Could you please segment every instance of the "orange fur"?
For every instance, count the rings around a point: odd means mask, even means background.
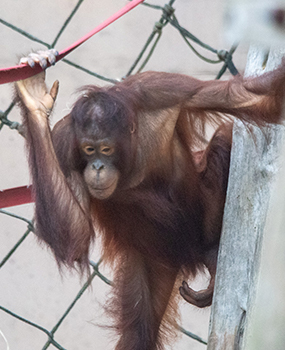
[[[101,88],[92,86],[86,88],[69,115],[58,123],[51,134],[46,120],[37,121],[33,111],[25,105],[23,97],[25,90],[18,91],[27,132],[27,141],[36,202],[37,235],[50,246],[59,262],[71,266],[77,263],[84,269],[88,264],[89,247],[94,238],[94,227],[103,235],[104,259],[110,262],[116,262],[114,296],[109,308],[115,320],[115,327],[120,337],[116,350],[161,350],[165,341],[163,334],[167,323],[177,317],[176,286],[177,277],[183,272],[192,277],[206,266],[211,274],[211,282],[206,290],[194,292],[185,282],[179,291],[186,300],[202,308],[211,304],[215,278],[216,265],[230,161],[232,123],[224,121],[229,115],[260,125],[279,122],[283,103],[285,63],[276,70],[261,77],[244,79],[239,76],[227,81],[202,81],[183,75],[166,73],[148,72],[133,76],[116,85]],[[94,157],[83,155],[81,144],[88,141],[95,147],[96,142],[110,142],[115,150],[110,157],[100,155],[101,168],[108,166],[120,174],[117,187],[109,197],[102,200],[93,195],[83,176],[87,166],[92,167]],[[208,122],[221,125],[204,151],[195,153],[197,146],[205,145],[205,126]],[[32,89],[32,84],[27,84],[26,89]],[[33,96],[33,91],[29,90],[29,96]]]

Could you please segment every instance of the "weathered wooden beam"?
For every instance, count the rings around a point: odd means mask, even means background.
[[[263,247],[261,257],[260,269],[258,277],[257,289],[254,306],[248,320],[249,325],[246,340],[246,350],[268,350],[268,349],[281,350],[285,349],[285,245],[285,150],[284,139],[280,160],[280,170],[274,183],[270,201],[269,210],[264,232]]]
[[[260,258],[261,243],[267,214],[272,183],[272,179],[276,174],[278,167],[277,161],[280,150],[283,133],[280,126],[267,127],[262,130],[253,126],[236,121],[233,130],[233,144],[227,197],[224,216],[223,231],[221,240],[215,289],[210,321],[208,350],[240,350],[245,349],[244,332],[247,322],[247,317],[251,307],[255,293],[257,274]],[[262,51],[252,47],[249,53],[246,75],[257,75],[263,72],[262,65],[266,56]],[[272,69],[280,63],[280,55],[271,54],[268,61],[266,71]]]

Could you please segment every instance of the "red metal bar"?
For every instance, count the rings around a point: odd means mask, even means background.
[[[0,208],[5,208],[18,205],[30,203],[34,201],[32,197],[32,195],[31,186],[27,187],[28,186],[23,186],[21,187],[14,188],[3,190],[2,192],[0,189]]]

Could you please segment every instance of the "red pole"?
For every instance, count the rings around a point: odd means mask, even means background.
[[[32,186],[26,187],[28,186],[23,186],[21,187],[14,188],[3,190],[2,192],[0,189],[0,209],[18,205],[25,204],[33,202],[31,187]]]
[[[59,54],[57,57],[57,61],[61,60],[64,57],[76,48],[78,47],[91,37],[102,30],[134,8],[145,0],[134,0],[130,2],[120,10],[99,25],[86,35],[77,41],[67,48],[59,52]],[[0,84],[10,83],[18,80],[22,80],[28,78],[41,72],[42,68],[38,65],[33,68],[25,64],[19,65],[7,68],[0,68]]]

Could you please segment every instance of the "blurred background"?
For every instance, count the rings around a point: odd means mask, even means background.
[[[47,248],[41,245],[31,232],[0,270],[0,305],[22,317],[47,329],[51,330],[62,316],[85,282],[84,278],[80,279],[75,272],[59,271],[53,257]],[[162,10],[141,5],[96,35],[68,56],[67,59],[87,69],[112,79],[121,78],[127,73],[152,31],[155,23],[161,18]],[[84,293],[56,332],[55,339],[66,349],[102,350],[113,349],[116,338],[108,326],[112,323],[104,314],[103,306],[111,288],[97,277],[92,281],[92,286]],[[77,4],[77,0],[24,0],[2,0],[0,19],[20,28],[47,43],[51,44],[65,21]],[[200,59],[187,45],[178,31],[170,25],[167,25],[150,60],[144,69],[188,74],[200,79],[214,79],[224,63],[210,64]],[[179,23],[202,41],[216,49],[230,49],[231,43],[225,41],[223,21],[225,13],[225,4],[223,0],[202,0],[198,1],[176,0],[173,5]],[[0,190],[30,184],[30,180],[23,137],[17,131],[4,126],[0,133]],[[84,0],[54,47],[60,51],[79,39],[126,4],[126,0]],[[76,90],[83,85],[90,84],[105,85],[105,82],[64,62],[60,62],[47,71],[47,80],[50,85],[57,78],[60,82],[60,90],[52,118],[52,124],[67,114],[76,98]],[[41,350],[47,340],[46,334],[0,310],[0,330],[12,350]],[[46,49],[46,47],[36,42],[0,22],[0,38],[1,45],[0,68],[12,66],[18,63],[19,58],[33,50]],[[27,230],[27,223],[22,220],[0,213],[0,262]],[[182,320],[180,325],[206,340],[207,336],[210,309],[200,310],[181,301]],[[172,347],[178,350],[190,349],[195,350],[206,349],[205,345],[179,333]],[[13,84],[0,85],[0,110],[6,111],[13,98]],[[238,47],[232,58],[239,71],[244,71],[246,59],[247,45]],[[33,218],[33,204],[8,208],[8,212],[30,220]],[[19,110],[14,107],[9,116],[10,121],[20,122]],[[195,48],[210,59],[217,60],[217,56],[201,48],[194,44]],[[98,241],[92,255],[94,262],[100,259],[100,245]],[[149,4],[164,6],[167,0],[148,0]],[[112,272],[100,267],[103,274],[112,280]],[[0,350],[8,348],[0,333]],[[231,74],[227,71],[222,79],[227,79]]]

